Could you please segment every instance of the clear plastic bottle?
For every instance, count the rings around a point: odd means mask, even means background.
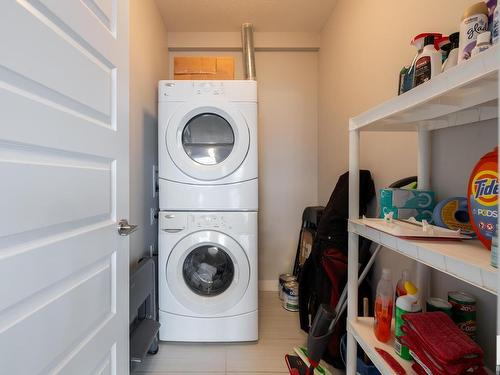
[[[382,342],[388,342],[391,336],[391,326],[393,314],[394,296],[394,290],[392,282],[391,271],[388,269],[383,269],[381,278],[377,286],[375,304],[375,309],[374,333],[377,339]]]

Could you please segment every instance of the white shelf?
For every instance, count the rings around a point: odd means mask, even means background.
[[[349,130],[386,131],[417,131],[420,125],[431,130],[468,124],[498,117],[498,72],[500,65],[500,46],[495,46],[481,54],[447,71],[436,76],[429,81],[405,93],[350,119]]]
[[[353,336],[379,371],[384,375],[391,375],[396,373],[378,353],[374,348],[380,348],[391,354],[396,361],[405,369],[407,375],[413,375],[417,373],[412,368],[413,361],[407,361],[398,356],[395,352],[393,347],[394,343],[394,329],[393,331],[392,338],[386,343],[382,343],[377,340],[373,332],[373,317],[360,317],[355,320],[348,320],[347,329]],[[484,370],[489,374],[494,374],[494,372],[487,368]],[[391,327],[394,328],[394,323]]]
[[[426,265],[455,277],[492,293],[497,294],[497,270],[490,265],[490,260],[491,252],[484,248],[482,244],[477,240],[452,241],[440,240],[410,240],[393,236],[367,226],[363,219],[349,220],[349,231],[364,237]]]
[[[388,343],[382,343],[377,340],[373,332],[373,324],[374,320],[373,317],[361,318],[362,317],[348,321],[348,331],[353,334],[354,337],[373,363],[382,374],[387,375],[396,373],[378,353],[375,349],[377,347],[384,350],[393,356],[393,358],[397,360],[406,371],[407,375],[416,374],[411,367],[414,362],[404,360],[395,353],[393,345],[394,345],[394,334]]]

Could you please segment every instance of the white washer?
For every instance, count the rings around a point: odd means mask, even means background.
[[[258,211],[258,160],[257,137],[257,83],[253,81],[170,81],[159,81],[159,160],[160,210],[201,211],[242,211]]]
[[[159,231],[159,301],[160,341],[213,342],[253,341],[258,340],[258,315],[257,212],[160,212]]]

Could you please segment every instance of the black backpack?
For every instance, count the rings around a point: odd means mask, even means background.
[[[347,272],[348,234],[347,230],[349,185],[347,172],[340,177],[317,226],[316,234],[311,253],[305,262],[300,274],[299,283],[299,312],[301,329],[308,332],[317,310],[322,303],[330,304],[334,308],[338,301],[338,296],[346,284]],[[345,331],[345,320],[343,316],[338,322],[324,358],[335,367],[342,368],[343,364],[340,354],[340,340]],[[370,172],[366,170],[360,170],[360,216],[366,214],[368,204],[375,195],[375,188]],[[371,241],[360,238],[360,250],[359,257],[362,268],[369,258]],[[371,290],[367,281],[359,288],[359,297],[361,301],[363,297],[371,297]]]

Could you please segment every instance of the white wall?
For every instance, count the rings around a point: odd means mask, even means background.
[[[476,1],[470,0],[423,0],[417,3],[395,0],[363,1],[338,0],[333,12],[322,32],[319,62],[319,115],[318,142],[319,158],[318,170],[319,180],[319,203],[325,204],[339,175],[347,169],[348,151],[348,119],[397,94],[398,74],[402,66],[410,63],[416,51],[408,43],[415,34],[428,31],[451,33],[458,30],[460,19],[464,9]],[[366,133],[361,136],[361,167],[372,171],[378,189],[402,177],[416,174],[416,138],[414,134]],[[407,259],[389,251],[383,251],[377,260],[377,271],[384,266],[392,268],[394,281],[399,277],[401,268],[413,265]],[[434,165],[435,177],[440,173],[444,176],[459,175],[463,181],[467,179],[466,166],[453,162],[454,167],[444,171],[443,164],[444,152],[439,164]],[[456,280],[433,272],[435,279],[434,286],[462,289],[463,285]],[[495,312],[495,304],[479,290],[476,295],[481,299],[482,308],[489,314]],[[495,323],[494,319],[478,321],[482,327],[481,337]],[[493,345],[484,340],[480,343],[488,352],[488,359],[491,365]],[[460,139],[467,148],[469,139],[467,135],[461,135]],[[447,134],[438,138],[435,142],[449,141]],[[485,146],[478,137],[482,154]],[[457,170],[464,174],[455,174]]]
[[[130,236],[130,261],[132,266],[143,256],[149,253],[149,245],[157,246],[157,225],[150,225],[150,209],[158,207],[157,199],[153,198],[153,165],[157,165],[157,81],[166,78],[168,73],[168,56],[166,32],[154,0],[130,0],[130,7],[130,215],[129,222],[139,225],[139,229]]]
[[[259,99],[259,182],[259,273],[260,287],[264,289],[275,289],[279,273],[290,272],[293,264],[301,221],[303,207],[317,204],[317,122],[318,52],[294,52],[274,51],[274,52],[256,52],[256,64]],[[195,33],[169,33],[169,45],[178,48],[187,47],[201,50],[169,52],[172,78],[173,56],[202,55],[229,55],[235,57],[236,79],[243,79],[241,53],[228,51],[206,51],[213,43],[234,49],[239,43],[239,33],[216,33],[212,35],[199,35]],[[282,33],[274,34],[270,39],[259,37],[261,42],[255,44],[261,46],[266,43],[274,49],[280,45],[289,46],[310,46],[317,42],[318,38],[287,36]]]

